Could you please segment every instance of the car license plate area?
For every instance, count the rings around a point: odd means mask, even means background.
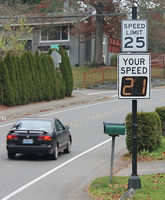
[[[33,139],[23,139],[23,144],[33,144]]]

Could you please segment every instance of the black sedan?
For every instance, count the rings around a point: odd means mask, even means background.
[[[7,140],[6,145],[9,160],[10,159],[14,159],[16,155],[16,153],[27,154],[36,154],[43,155],[48,154],[52,160],[56,160],[58,157],[59,152],[61,152],[70,153],[72,140],[71,134],[69,130],[69,126],[64,126],[60,120],[56,118],[42,118],[36,117],[34,118],[23,118],[16,122],[12,128],[9,132],[7,136]]]

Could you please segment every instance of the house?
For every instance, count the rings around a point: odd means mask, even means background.
[[[65,48],[67,52],[72,66],[77,65],[75,64],[82,65],[88,62],[92,62],[94,55],[94,38],[87,39],[83,42],[81,42],[79,37],[75,35],[71,34],[71,28],[80,20],[86,19],[82,15],[82,14],[76,17],[74,14],[70,16],[63,13],[50,13],[52,14],[47,14],[43,16],[38,15],[32,16],[26,16],[26,24],[34,28],[33,29],[31,35],[24,35],[21,39],[26,39],[27,41],[26,48],[30,50],[34,53],[37,50],[44,52],[48,52],[49,48],[58,48],[59,45],[61,45]],[[109,39],[105,35],[103,42],[103,53],[104,63],[108,65],[110,61],[109,56],[108,47],[109,43]],[[0,16],[0,34],[2,33],[4,24],[9,22],[10,16]],[[18,20],[23,16],[13,16],[14,23],[10,26],[19,26]]]

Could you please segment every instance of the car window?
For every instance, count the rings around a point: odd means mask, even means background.
[[[56,131],[61,131],[65,129],[65,128],[62,123],[58,120],[55,120],[55,123]]]
[[[17,122],[13,127],[14,129],[19,130],[43,130],[47,131],[51,129],[51,121],[45,120],[21,120]]]

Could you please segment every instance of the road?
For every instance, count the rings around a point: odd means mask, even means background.
[[[101,93],[105,96],[114,96],[110,100],[106,98],[99,102],[93,103],[89,103],[85,105],[78,105],[49,112],[43,112],[41,116],[55,116],[57,117],[66,124],[70,125],[73,139],[72,152],[69,154],[60,154],[58,160],[54,161],[41,157],[17,155],[16,160],[8,160],[5,147],[5,139],[7,132],[14,121],[7,121],[0,124],[0,175],[1,179],[0,184],[0,199],[5,200],[9,199],[16,200],[27,200],[31,199],[38,200],[89,200],[89,198],[85,191],[89,183],[98,176],[103,176],[109,174],[111,143],[111,138],[103,133],[103,121],[124,122],[127,114],[131,112],[132,106],[131,100],[118,100],[115,92],[111,93]],[[156,107],[164,106],[165,102],[165,89],[153,89],[151,95],[151,99],[145,100],[138,100],[138,111],[154,111]],[[126,150],[125,141],[125,136],[116,137],[115,150],[115,155],[116,157]],[[95,95],[95,92],[91,93],[90,95]]]

